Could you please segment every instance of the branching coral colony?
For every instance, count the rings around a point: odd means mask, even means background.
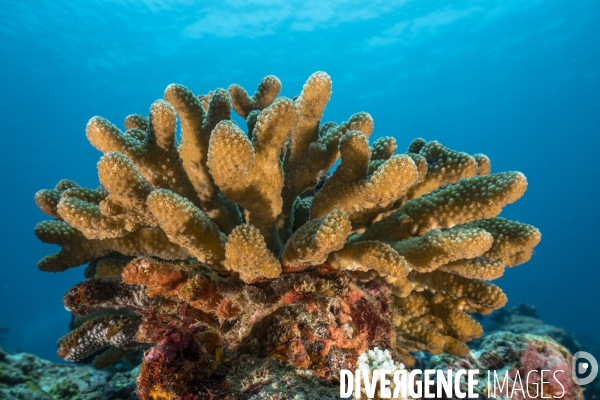
[[[413,140],[406,153],[397,154],[395,138],[383,137],[368,146],[374,123],[370,115],[361,111],[340,124],[319,121],[332,92],[330,76],[319,71],[310,77],[295,99],[277,97],[282,84],[274,75],[263,79],[253,97],[237,84],[196,97],[187,87],[173,83],[150,108],[149,118],[134,114],[126,117],[124,132],[102,117],[91,118],[86,130],[90,143],[104,154],[98,164],[100,187],[91,190],[64,179],[53,189],[38,191],[35,203],[54,220],[39,222],[34,231],[41,241],[62,246],[61,250],[40,260],[39,269],[55,273],[87,263],[86,280],[74,286],[63,298],[66,308],[76,315],[77,328],[60,340],[58,355],[73,362],[101,352],[93,361],[97,367],[106,367],[134,349],[146,348],[137,384],[140,399],[195,398],[204,394],[247,392],[250,387],[236,387],[227,376],[234,362],[242,356],[272,357],[327,380],[336,380],[340,369],[354,369],[360,354],[375,346],[391,349],[394,357],[410,367],[412,351],[466,355],[466,342],[481,335],[482,329],[469,313],[487,314],[507,303],[503,291],[488,281],[501,277],[505,269],[528,261],[541,236],[535,227],[497,217],[503,207],[521,197],[528,183],[521,172],[491,173],[488,157],[453,151],[435,141]],[[247,134],[231,120],[231,108],[247,121]],[[181,124],[181,144],[176,141],[176,118]],[[329,174],[338,159],[342,162]]]

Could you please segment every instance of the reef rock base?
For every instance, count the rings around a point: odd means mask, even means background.
[[[572,381],[569,371],[572,357],[570,352],[583,349],[566,330],[543,323],[529,306],[520,306],[515,309],[494,314],[492,318],[494,326],[481,340],[473,342],[469,355],[465,357],[438,355],[431,358],[418,357],[416,367],[438,369],[476,368],[480,370],[481,385],[477,388],[482,398],[486,398],[487,371],[498,371],[500,380],[507,374],[513,381],[518,370],[521,378],[531,371],[565,369],[567,373],[558,375],[565,390],[563,398],[571,400],[596,399],[598,392],[592,384],[583,390]],[[137,399],[136,380],[140,371],[140,366],[130,369],[121,362],[104,370],[97,370],[86,364],[55,364],[28,354],[8,355],[0,350],[0,398],[10,400],[33,399],[90,400]],[[214,382],[211,388],[198,393],[195,399],[243,399],[247,400],[270,399],[286,400],[339,399],[339,386],[334,382],[329,382],[307,368],[295,367],[280,357],[284,354],[289,357],[292,353],[288,350],[271,356],[244,354],[232,363],[224,380]],[[544,388],[544,396],[555,394],[560,396],[562,389],[553,381]],[[530,331],[536,334],[518,332],[526,321]],[[298,338],[290,338],[287,343],[302,342],[301,333]],[[519,397],[521,392],[516,390],[512,399],[523,399],[531,397]],[[302,346],[287,346],[298,350]],[[529,393],[536,393],[533,385]],[[534,385],[540,381],[530,380]]]

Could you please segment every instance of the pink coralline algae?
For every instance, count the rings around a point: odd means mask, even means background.
[[[461,358],[448,355],[434,356],[431,361],[430,368],[443,370],[468,369],[477,369],[481,372],[478,377],[479,384],[475,391],[481,396],[494,398],[500,400],[523,400],[547,398],[561,398],[567,400],[583,400],[583,393],[581,387],[574,382],[571,375],[572,355],[568,350],[549,337],[529,334],[518,334],[500,331],[485,337],[478,350],[474,350],[466,357]]]

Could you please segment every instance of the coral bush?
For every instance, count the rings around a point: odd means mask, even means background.
[[[40,209],[54,219],[37,224],[34,232],[43,242],[60,245],[62,250],[39,261],[41,271],[58,272],[87,263],[86,280],[73,287],[63,298],[65,306],[80,318],[78,327],[59,342],[59,355],[68,360],[81,360],[106,349],[93,362],[99,367],[107,366],[132,350],[147,348],[138,380],[138,393],[141,399],[195,398],[220,393],[248,392],[250,388],[236,386],[228,377],[240,356],[271,357],[326,380],[337,380],[341,368],[354,368],[360,354],[376,346],[392,350],[393,357],[410,366],[414,361],[409,353],[418,350],[464,356],[469,352],[464,342],[481,335],[482,329],[469,313],[487,314],[507,303],[503,291],[488,281],[501,277],[505,269],[528,261],[541,235],[533,226],[497,217],[503,207],[522,196],[528,183],[520,172],[491,173],[489,158],[450,150],[436,141],[414,140],[405,153],[398,153],[395,138],[385,136],[368,145],[374,122],[368,113],[358,112],[341,124],[320,121],[332,91],[329,75],[319,71],[311,76],[295,99],[277,97],[282,84],[273,76],[265,77],[252,97],[238,85],[197,96],[183,85],[168,85],[163,99],[153,103],[148,117],[132,114],[125,119],[125,132],[100,116],[90,119],[86,131],[91,144],[104,153],[97,165],[101,187],[86,189],[69,180],[60,181],[54,189],[39,191],[34,198]],[[231,118],[232,108],[246,121],[246,133]],[[181,128],[181,143],[176,142],[177,117]]]

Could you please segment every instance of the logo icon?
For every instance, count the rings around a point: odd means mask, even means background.
[[[583,351],[579,351],[573,355],[572,371],[572,375],[574,382],[581,386],[591,383],[594,380],[598,373],[598,364],[595,358],[589,353]]]

